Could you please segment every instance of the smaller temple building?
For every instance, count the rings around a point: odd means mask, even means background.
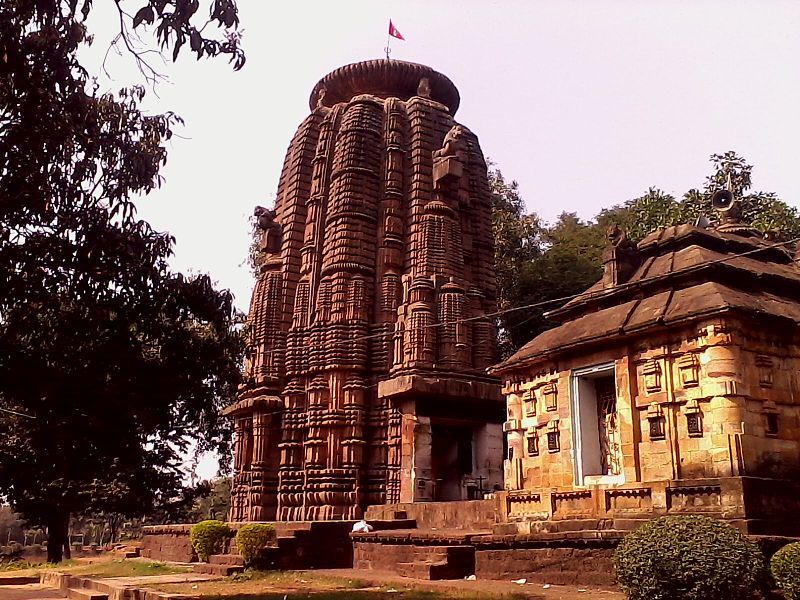
[[[602,280],[549,316],[560,321],[560,325],[539,335],[507,360],[490,370],[502,378],[507,402],[505,480],[508,519],[528,533],[563,519],[590,519],[598,529],[629,529],[641,520],[662,514],[698,513],[725,519],[751,534],[800,535],[800,409],[800,271],[793,248],[767,241],[760,234],[738,222],[736,201],[721,191],[722,224],[715,229],[681,225],[657,231],[635,245],[616,227],[608,232],[611,245],[604,254]]]

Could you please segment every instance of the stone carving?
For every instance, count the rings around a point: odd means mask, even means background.
[[[254,211],[254,215],[258,228],[261,232],[258,248],[259,251],[268,254],[277,254],[280,250],[282,233],[280,225],[276,221],[276,215],[275,211],[267,209],[258,205]]]
[[[643,368],[643,372],[645,384],[645,387],[648,393],[652,393],[661,391],[662,383],[661,384],[662,372],[659,360],[654,359],[647,362]]]
[[[550,412],[558,410],[558,389],[555,382],[547,382],[542,388],[542,394],[545,400],[545,409]]]
[[[450,81],[430,68],[397,61],[372,61],[343,67],[325,77],[311,94],[310,113],[289,145],[273,211],[257,207],[258,247],[263,259],[248,318],[252,330],[245,380],[237,403],[224,411],[235,419],[237,437],[232,508],[232,520],[309,520],[361,518],[365,506],[399,501],[413,481],[432,480],[431,473],[418,472],[412,481],[410,457],[419,456],[423,427],[403,428],[406,413],[421,414],[413,395],[398,389],[410,380],[443,402],[457,393],[499,407],[498,434],[503,417],[497,381],[484,373],[495,357],[495,325],[473,318],[496,309],[487,167],[474,135],[453,121],[459,95]],[[500,449],[498,445],[496,484],[502,481]],[[465,239],[469,242],[469,258],[465,261]],[[451,409],[456,420],[465,412]],[[436,180],[441,163],[445,174]]]
[[[699,386],[700,376],[700,363],[695,353],[690,353],[682,356],[677,360],[680,376],[680,380],[683,388],[690,388]]]
[[[635,250],[637,248],[636,244],[629,239],[627,233],[616,224],[611,224],[607,230],[607,238],[613,247],[620,249],[631,249]]]
[[[435,159],[452,156],[458,156],[460,152],[463,152],[465,145],[465,128],[460,125],[454,125],[448,132],[445,137],[443,143],[442,148],[434,152]]]
[[[430,98],[431,93],[430,82],[429,78],[423,76],[420,80],[419,85],[417,91],[417,95],[421,97]]]
[[[606,248],[602,256],[603,268],[603,287],[607,288],[626,283],[639,266],[640,258],[637,245],[628,238],[627,233],[616,224],[612,224],[607,231],[607,237],[611,246]]]

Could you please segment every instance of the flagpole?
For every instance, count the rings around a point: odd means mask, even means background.
[[[390,46],[391,35],[387,33],[387,45],[384,49],[386,54],[386,59],[389,60],[389,55],[391,51]]]

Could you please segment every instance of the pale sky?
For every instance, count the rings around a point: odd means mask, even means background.
[[[608,1],[366,0],[268,2],[264,0],[238,0],[247,56],[245,69],[235,73],[223,59],[197,61],[188,52],[162,68],[171,81],[160,85],[145,105],[152,111],[174,110],[187,122],[171,144],[163,188],[139,202],[140,215],[159,230],[170,231],[177,239],[174,268],[209,273],[221,286],[233,290],[239,307],[246,310],[253,282],[245,263],[249,242],[248,217],[256,204],[272,206],[286,148],[297,126],[308,113],[308,97],[314,84],[329,71],[350,62],[383,57],[389,17],[407,41],[392,40],[392,58],[427,64],[448,76],[459,89],[462,103],[455,118],[478,135],[484,154],[494,160],[507,178],[517,180],[529,210],[551,221],[563,210],[591,219],[601,208],[641,195],[651,185],[677,195],[701,184],[710,170],[709,155],[733,149],[754,165],[754,188],[775,192],[792,206],[800,205],[797,143],[800,138],[800,1]],[[95,2],[97,13],[89,24],[97,38],[84,63],[95,73],[116,27],[110,2]],[[111,56],[106,64],[114,79],[100,78],[101,88],[114,89],[139,81],[128,56]],[[142,3],[125,0],[133,11]]]

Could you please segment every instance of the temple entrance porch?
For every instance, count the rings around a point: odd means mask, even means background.
[[[494,381],[480,382],[419,375],[393,377],[379,383],[379,394],[389,399],[401,414],[401,473],[400,502],[431,502],[473,500],[482,499],[484,494],[501,488],[503,477],[502,467],[503,443],[502,423],[505,417],[504,407],[499,398],[499,389]]]
[[[623,483],[621,448],[614,363],[574,370],[572,378],[573,382],[573,426],[575,461],[575,480],[578,485],[590,485]]]

